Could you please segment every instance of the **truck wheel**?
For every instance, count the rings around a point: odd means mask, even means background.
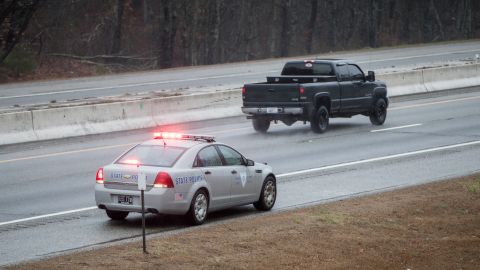
[[[383,98],[379,98],[375,103],[370,114],[370,120],[373,125],[383,125],[386,119],[387,111],[387,106],[385,101]]]
[[[255,131],[262,133],[266,133],[269,128],[270,124],[270,120],[262,118],[253,118],[252,121],[253,127]]]
[[[329,122],[329,114],[328,109],[324,106],[320,106],[316,112],[314,114],[310,122],[311,128],[315,133],[321,133],[325,132],[328,126]]]

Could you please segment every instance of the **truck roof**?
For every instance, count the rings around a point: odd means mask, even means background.
[[[344,59],[326,58],[318,58],[314,59],[310,59],[300,60],[290,61],[286,63],[304,63],[308,62],[315,63],[326,63],[345,64],[353,64],[354,62],[350,60]]]

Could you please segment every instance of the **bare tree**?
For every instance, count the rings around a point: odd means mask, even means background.
[[[2,63],[10,53],[20,40],[30,21],[38,5],[40,0],[6,0],[0,4],[0,63]]]
[[[121,49],[122,33],[122,24],[125,1],[126,0],[116,0],[115,3],[114,7],[114,11],[112,21],[113,34],[112,39],[112,44],[108,53],[113,54],[117,54],[119,53]]]
[[[311,0],[311,9],[308,26],[307,28],[307,32],[306,45],[305,43],[307,53],[311,54],[312,50],[312,47],[313,37],[316,27],[317,12],[318,4],[318,0]]]

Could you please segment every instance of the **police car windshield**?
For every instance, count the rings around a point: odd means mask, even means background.
[[[187,149],[182,147],[177,147],[158,145],[138,145],[132,149],[118,159],[115,163],[119,164],[138,165],[149,166],[172,167],[178,159],[183,153]]]

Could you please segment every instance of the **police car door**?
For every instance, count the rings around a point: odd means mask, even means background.
[[[247,167],[245,163],[245,160],[242,155],[235,150],[227,146],[221,145],[217,145],[218,148],[222,156],[226,170],[232,180],[231,198],[232,204],[250,203],[255,195],[255,185],[252,173]]]
[[[225,206],[230,203],[231,190],[231,180],[229,176],[230,172],[228,172],[224,169],[222,161],[218,152],[214,146],[207,146],[198,152],[194,165],[194,166],[199,168],[202,172],[206,180],[210,187],[210,209],[220,208]]]

